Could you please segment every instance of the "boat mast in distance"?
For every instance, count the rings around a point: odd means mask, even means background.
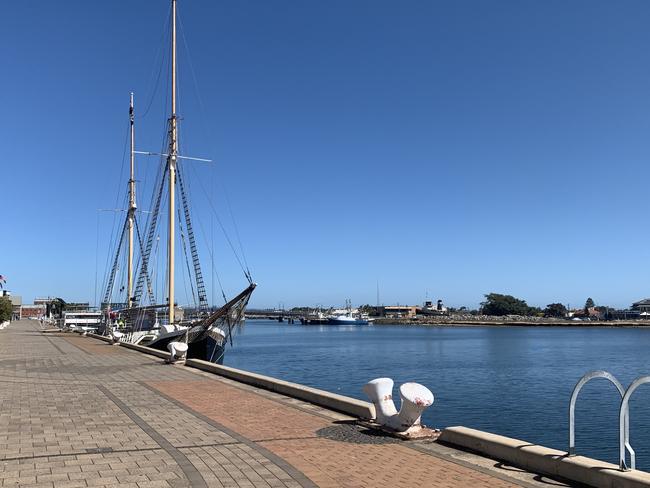
[[[174,217],[175,207],[175,190],[177,151],[177,128],[176,105],[176,0],[172,0],[172,29],[171,76],[172,80],[171,87],[171,105],[170,128],[170,144],[168,160],[167,164],[169,169],[169,212],[168,253],[168,291],[169,313],[169,324],[174,324],[174,257],[175,221]]]
[[[130,98],[130,106],[129,110],[130,124],[130,168],[129,191],[129,204],[127,220],[128,220],[128,242],[127,293],[127,307],[132,307],[133,303],[133,262],[134,240],[134,233],[135,213],[137,208],[135,194],[135,186],[134,163],[135,154],[134,131],[134,95],[131,91]]]

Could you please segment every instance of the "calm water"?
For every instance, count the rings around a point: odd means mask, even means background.
[[[396,380],[395,397],[400,384],[407,381],[422,383],[434,392],[435,401],[422,418],[425,424],[436,427],[463,425],[566,450],[568,434],[568,404],[571,392],[578,379],[589,370],[602,369],[610,371],[627,387],[636,376],[650,374],[650,329],[494,327],[312,326],[280,324],[276,322],[249,320],[235,337],[235,345],[226,354],[225,365],[261,373],[358,398],[365,398],[360,388],[370,379],[387,376]],[[576,444],[578,453],[618,464],[618,392],[607,380],[595,379],[582,389],[576,410]],[[650,385],[644,385],[636,392],[631,402],[631,442],[637,453],[637,467],[650,471]]]

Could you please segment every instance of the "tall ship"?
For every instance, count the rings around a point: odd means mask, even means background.
[[[222,289],[224,304],[220,306],[210,306],[208,299],[191,218],[192,207],[188,198],[183,163],[187,160],[210,161],[179,154],[179,144],[177,104],[177,9],[176,0],[171,0],[171,57],[170,64],[171,92],[165,144],[166,152],[159,153],[135,151],[135,120],[134,97],[131,93],[129,109],[130,147],[130,177],[128,181],[128,207],[121,231],[114,245],[115,252],[110,270],[107,274],[102,305],[102,332],[124,341],[164,350],[173,342],[187,343],[187,357],[222,363],[227,343],[232,343],[233,329],[243,321],[245,309],[256,285],[253,281],[249,270],[238,260],[247,281],[246,287],[229,300]],[[135,155],[159,156],[159,163],[151,201],[151,208],[146,221],[145,231],[141,233],[136,198]],[[166,277],[162,300],[155,296],[153,282],[152,250],[159,247],[160,231],[166,223]],[[192,306],[181,309],[176,302],[176,246],[180,241],[186,272],[190,278]],[[119,275],[125,282],[122,286],[117,286]],[[162,209],[164,200],[167,204],[166,211]]]

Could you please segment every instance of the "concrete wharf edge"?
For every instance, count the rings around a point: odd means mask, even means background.
[[[444,428],[437,442],[501,461],[525,470],[597,488],[635,488],[650,487],[650,473],[638,470],[630,471],[621,471],[617,465],[583,456],[568,456],[566,452],[534,444],[529,442],[461,426]],[[185,364],[190,367],[219,375],[243,383],[292,397],[355,417],[365,419],[375,418],[375,405],[357,399],[255,373],[195,359],[188,359]],[[121,346],[165,359],[169,358],[169,353],[148,347],[120,342]],[[112,342],[109,338],[95,334],[87,335],[105,342]]]
[[[572,481],[599,488],[638,488],[650,486],[650,473],[636,470],[632,471],[621,471],[617,465],[582,456],[568,456],[566,452],[537,445],[524,441],[461,426],[445,428],[437,441],[504,461],[510,464],[526,470]]]

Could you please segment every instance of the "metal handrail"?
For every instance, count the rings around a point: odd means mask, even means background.
[[[575,407],[578,395],[583,386],[594,378],[603,378],[609,380],[618,390],[622,399],[624,399],[626,392],[624,388],[614,375],[606,371],[599,370],[586,373],[577,383],[572,392],[569,408],[569,443],[568,456],[575,456]],[[624,442],[629,446],[629,416],[626,411],[620,413],[620,436],[624,438]],[[634,458],[634,451],[629,447],[632,461]],[[626,458],[623,453],[623,460]]]
[[[636,389],[643,384],[650,383],[650,376],[641,376],[634,380],[627,389],[622,399],[619,414],[619,466],[621,470],[626,471],[631,469],[635,469],[635,453],[630,444],[629,439],[629,399]],[[630,455],[630,467],[627,466],[626,461],[626,449]],[[626,429],[624,436],[621,428],[625,423]]]

